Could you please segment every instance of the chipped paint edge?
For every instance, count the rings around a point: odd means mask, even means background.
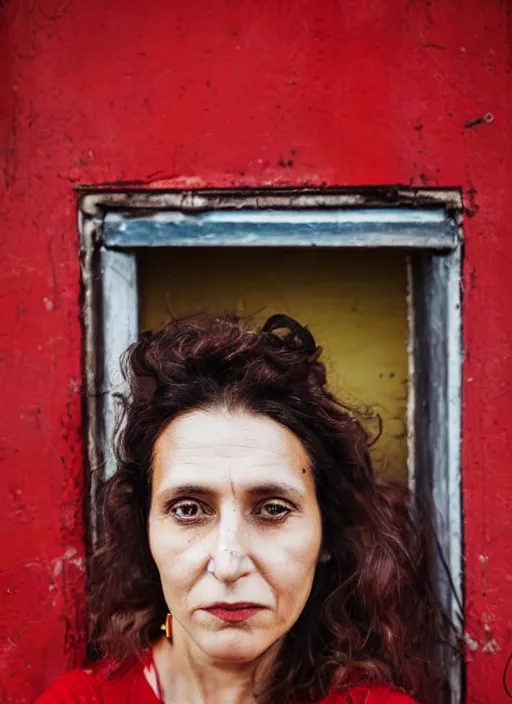
[[[98,232],[102,225],[102,218],[92,217],[80,209],[78,215],[78,227],[80,240],[79,249],[81,280],[81,288],[83,341],[83,374],[85,382],[83,405],[85,411],[83,415],[86,454],[87,480],[87,512],[89,523],[87,546],[89,550],[95,542],[97,535],[97,517],[94,507],[99,481],[98,473],[102,471],[102,462],[98,437],[98,374],[96,353],[98,338],[97,332],[98,324],[98,297],[96,292],[94,262]]]
[[[102,287],[102,321],[103,377],[102,400],[103,420],[102,424],[104,435],[101,441],[104,462],[103,477],[106,481],[115,474],[116,464],[114,449],[114,436],[117,422],[116,411],[117,405],[115,395],[120,393],[124,395],[129,390],[122,376],[119,362],[123,354],[138,337],[138,291],[136,254],[111,250],[101,247],[100,252],[100,272]]]
[[[82,210],[86,215],[101,218],[106,210],[128,209],[137,211],[170,210],[180,210],[184,212],[225,209],[255,208],[341,208],[390,206],[403,207],[442,207],[449,213],[461,213],[463,208],[462,191],[456,188],[449,189],[409,188],[398,186],[348,188],[332,187],[319,189],[311,188],[253,189],[197,189],[166,191],[158,190],[108,187],[103,188],[85,186],[78,189]]]

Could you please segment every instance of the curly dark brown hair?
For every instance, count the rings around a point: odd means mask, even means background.
[[[260,330],[251,321],[230,313],[219,316],[201,314],[171,321],[155,332],[144,333],[128,350],[122,362],[130,392],[123,401],[123,412],[116,439],[117,473],[102,487],[101,540],[90,562],[90,611],[92,619],[92,641],[96,655],[123,662],[158,639],[167,611],[159,576],[149,548],[147,525],[151,493],[153,448],[160,433],[175,418],[187,410],[220,407],[264,415],[287,427],[299,438],[311,458],[323,527],[323,546],[333,557],[317,568],[310,596],[300,617],[285,638],[262,701],[278,704],[295,700],[316,701],[334,689],[344,690],[356,681],[393,684],[425,704],[440,703],[444,697],[437,672],[436,648],[449,637],[432,578],[432,537],[429,518],[406,488],[377,481],[368,450],[369,437],[358,417],[327,390],[325,367],[319,360],[321,352],[309,330],[286,316],[272,316]]]

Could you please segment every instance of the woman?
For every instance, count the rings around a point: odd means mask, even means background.
[[[124,362],[131,393],[125,402],[122,429],[117,437],[118,471],[104,488],[101,545],[92,559],[90,593],[96,665],[61,677],[38,702],[42,704],[77,702],[157,704],[279,704],[322,701],[326,704],[405,704],[416,699],[429,704],[440,701],[431,654],[442,633],[443,621],[426,568],[428,557],[406,490],[378,484],[373,474],[366,435],[356,417],[326,390],[325,368],[318,360],[321,352],[309,331],[287,316],[272,316],[259,332],[232,313],[221,317],[202,315],[171,321],[157,332],[144,334],[129,350]]]

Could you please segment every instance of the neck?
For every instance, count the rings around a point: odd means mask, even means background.
[[[153,648],[154,659],[163,692],[165,704],[256,704],[255,694],[268,674],[276,655],[276,646],[272,647],[257,660],[246,663],[212,663],[200,654],[193,652],[182,643],[176,641],[172,646],[166,638],[162,638]]]

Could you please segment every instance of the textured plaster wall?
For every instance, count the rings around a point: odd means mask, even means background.
[[[332,185],[406,184],[462,187],[466,204],[464,436],[463,451],[468,669],[467,702],[503,702],[502,673],[512,646],[512,429],[511,213],[511,4],[503,0],[473,0],[469,7],[458,0],[272,0],[109,2],[94,0],[3,0],[0,4],[0,386],[1,390],[0,701],[28,703],[59,673],[80,663],[84,649],[84,585],[83,458],[81,438],[81,345],[75,185],[112,183],[183,187],[325,184]],[[477,122],[486,112],[493,115],[492,123]]]

